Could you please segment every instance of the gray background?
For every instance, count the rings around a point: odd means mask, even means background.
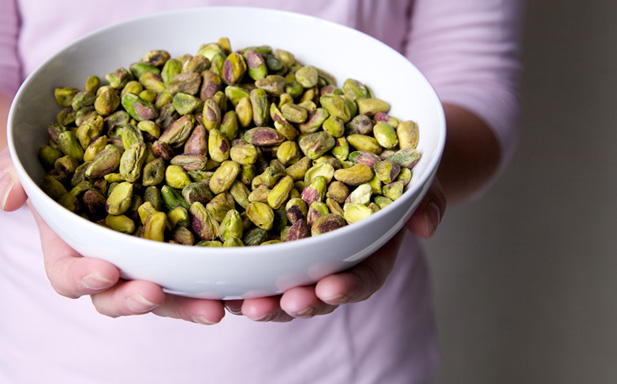
[[[617,2],[608,0],[529,0],[523,40],[522,116],[519,146],[513,162],[487,195],[478,201],[450,208],[436,236],[426,243],[434,279],[435,300],[443,362],[437,383],[509,384],[530,383],[617,383],[617,110]]]

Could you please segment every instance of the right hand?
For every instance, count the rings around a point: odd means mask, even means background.
[[[203,300],[191,299],[165,294],[160,286],[146,281],[125,281],[120,278],[119,270],[111,263],[98,259],[83,257],[57,236],[32,207],[31,208],[39,229],[46,273],[52,286],[59,294],[71,298],[77,298],[89,294],[97,311],[111,317],[142,314],[152,312],[160,316],[171,317],[204,324],[213,324],[220,321],[225,313],[223,303],[217,300]],[[7,147],[0,152],[0,208],[5,211],[15,211],[26,203],[27,197],[17,177]]]

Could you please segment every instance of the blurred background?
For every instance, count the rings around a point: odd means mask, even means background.
[[[522,114],[519,147],[512,164],[489,192],[479,200],[449,209],[436,236],[427,243],[434,280],[435,298],[443,363],[438,384],[617,383],[617,2],[606,0],[591,1],[529,0],[523,40]]]

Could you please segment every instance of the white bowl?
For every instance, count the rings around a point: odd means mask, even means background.
[[[191,297],[219,299],[248,298],[278,294],[294,286],[310,284],[329,274],[352,267],[382,246],[401,228],[417,206],[434,178],[445,142],[445,121],[441,105],[432,87],[415,66],[399,53],[375,39],[355,30],[319,19],[281,11],[232,7],[211,7],[161,13],[121,23],[87,35],[56,54],[30,75],[17,93],[9,114],[9,148],[21,182],[35,208],[57,234],[82,255],[106,260],[119,267],[124,278],[148,280],[159,284],[169,292]],[[320,67],[336,76],[340,87],[346,78],[355,78],[370,86],[377,96],[391,103],[390,115],[416,121],[420,127],[419,150],[423,155],[413,172],[413,178],[402,197],[386,208],[362,221],[316,237],[266,246],[234,248],[202,248],[155,242],[115,232],[73,214],[49,198],[37,185],[45,173],[37,158],[37,148],[48,141],[46,128],[60,110],[53,97],[53,89],[59,86],[81,87],[88,76],[94,74],[101,76],[136,61],[151,49],[166,49],[174,56],[196,52],[202,43],[215,42],[221,37],[229,37],[233,49],[265,44],[293,52],[300,61]]]

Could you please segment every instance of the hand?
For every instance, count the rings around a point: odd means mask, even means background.
[[[298,318],[308,318],[318,315],[323,315],[333,312],[340,304],[359,302],[366,300],[384,284],[393,267],[402,241],[403,233],[407,229],[419,237],[427,239],[433,235],[441,220],[446,208],[446,200],[439,182],[435,181],[427,193],[425,197],[404,228],[398,234],[375,253],[356,266],[347,271],[331,275],[322,279],[314,285],[293,288],[278,296],[225,302],[226,309],[231,313],[244,315],[256,321],[265,321],[286,322]]]
[[[120,279],[118,269],[113,265],[102,260],[83,257],[71,248],[51,230],[31,206],[40,231],[45,269],[52,286],[59,294],[71,298],[77,298],[89,294],[97,311],[108,316],[114,317],[152,312],[161,316],[172,317],[199,323],[212,324],[219,322],[224,316],[224,308],[222,302],[215,300],[196,300],[165,294],[159,285],[144,281],[125,281]],[[15,173],[7,147],[0,152],[0,208],[6,211],[13,211],[23,206],[27,198]]]
[[[256,321],[270,321],[283,322],[298,318],[307,318],[330,313],[341,304],[359,302],[367,299],[383,285],[392,269],[402,240],[402,231],[375,253],[350,270],[325,277],[314,285],[293,288],[278,296],[241,300],[225,301],[191,299],[167,294],[156,284],[144,281],[125,281],[119,278],[119,272],[116,267],[105,261],[83,257],[61,240],[33,210],[40,232],[46,272],[53,288],[61,295],[72,298],[90,295],[95,308],[102,314],[113,317],[150,313],[205,324],[215,324],[224,317],[224,307],[231,313],[244,315]],[[407,228],[419,237],[428,238],[434,233],[445,211],[445,200],[439,183],[435,182],[418,208],[407,223]],[[5,195],[0,194],[4,202],[3,210],[15,210],[24,204],[26,196],[15,174],[6,148],[0,154],[0,192],[6,191]]]

